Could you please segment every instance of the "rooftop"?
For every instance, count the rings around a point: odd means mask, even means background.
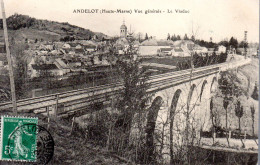
[[[120,27],[120,29],[127,29],[126,25],[124,24],[123,23]]]
[[[33,69],[38,70],[51,70],[58,69],[56,65],[54,64],[43,64],[39,65],[37,64],[33,64],[32,67]]]
[[[169,46],[173,45],[173,41],[169,40],[159,40],[153,39],[149,39],[144,41],[140,44],[143,46]]]
[[[174,48],[160,48],[161,51],[170,51]]]
[[[177,52],[183,52],[183,49],[181,48],[174,48],[174,51]]]

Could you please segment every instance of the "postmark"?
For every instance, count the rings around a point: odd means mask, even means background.
[[[37,164],[46,164],[52,159],[54,152],[54,142],[53,138],[49,132],[43,127],[38,125],[37,128],[38,132],[37,137]]]
[[[37,158],[37,130],[38,118],[15,117],[4,116],[2,116],[1,119],[1,139],[0,158],[1,160],[14,161],[22,161],[35,162]]]

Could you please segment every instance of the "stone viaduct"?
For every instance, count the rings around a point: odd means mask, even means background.
[[[148,81],[151,85],[148,91],[154,94],[149,109],[143,122],[143,127],[151,129],[147,135],[147,141],[157,144],[156,150],[158,150],[165,155],[166,159],[172,155],[175,149],[184,144],[189,140],[194,139],[199,139],[200,131],[209,131],[211,126],[210,119],[210,102],[215,93],[220,72],[231,69],[235,69],[243,65],[250,63],[251,59],[246,59],[242,58],[237,60],[232,61],[200,68],[191,69],[157,75],[150,77]],[[52,114],[57,117],[62,117],[70,115],[76,115],[83,111],[86,115],[86,109],[91,109],[91,107],[109,107],[111,104],[111,99],[116,94],[122,90],[122,83],[118,82],[118,83],[78,90],[35,98],[20,100],[17,103],[18,111],[26,112],[45,113]],[[12,108],[11,102],[0,103],[0,110],[4,111]],[[135,131],[136,127],[134,123],[130,134],[133,139],[140,137]],[[189,135],[196,138],[191,138],[185,135],[188,130]]]

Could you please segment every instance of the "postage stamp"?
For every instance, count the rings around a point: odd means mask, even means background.
[[[37,158],[37,134],[38,130],[37,127],[38,122],[38,118],[14,117],[5,116],[1,116],[1,141],[0,156],[0,160],[15,161],[22,161],[35,162]]]

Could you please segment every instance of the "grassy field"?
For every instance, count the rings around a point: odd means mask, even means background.
[[[31,29],[23,28],[25,29],[15,30],[8,30],[9,39],[14,38],[16,42],[17,41],[24,41],[27,37],[27,39],[32,40],[38,39],[40,42],[40,39],[43,39],[45,41],[58,41],[60,39],[61,35],[56,33],[50,32],[45,30],[41,30]],[[4,35],[3,30],[0,30],[0,41],[3,42],[4,40]]]

